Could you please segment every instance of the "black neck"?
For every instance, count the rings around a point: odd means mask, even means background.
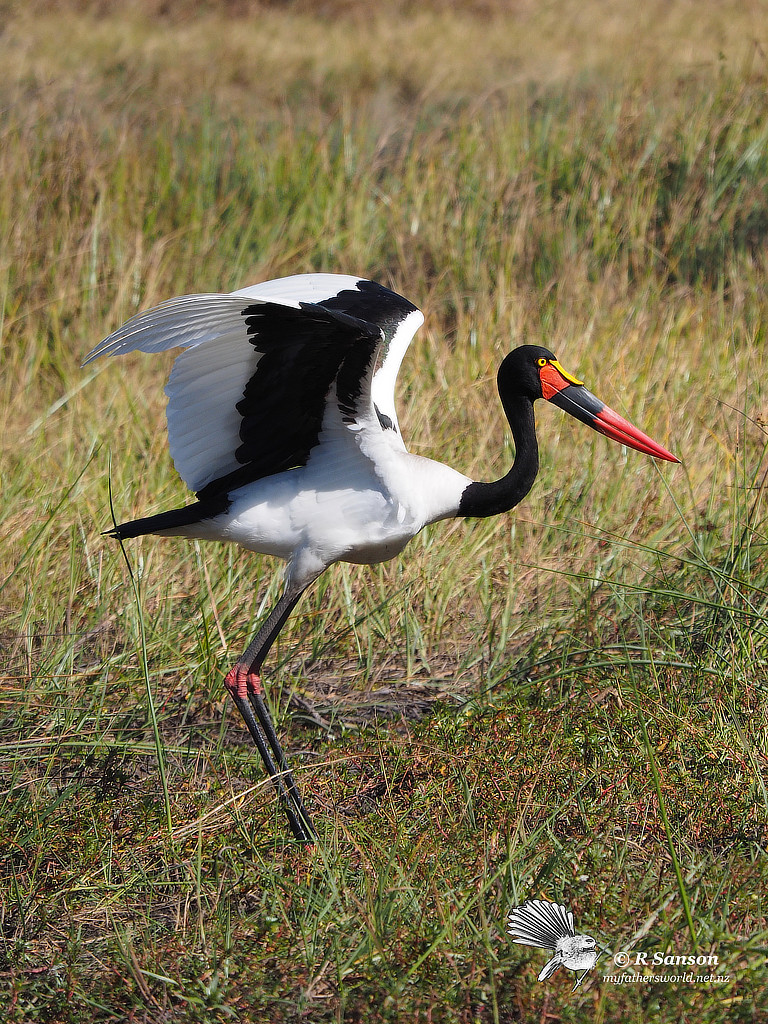
[[[502,393],[502,401],[511,429],[515,445],[515,459],[509,472],[501,479],[491,482],[474,482],[468,485],[462,494],[457,515],[468,517],[486,517],[506,512],[516,506],[528,493],[533,485],[539,468],[538,447],[536,436],[533,403],[530,398],[518,395],[507,401]]]

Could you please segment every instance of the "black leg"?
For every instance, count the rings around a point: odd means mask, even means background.
[[[276,604],[243,655],[227,676],[226,685],[255,742],[267,771],[283,804],[292,832],[297,840],[307,843],[314,843],[315,835],[311,820],[302,800],[262,695],[260,671],[267,654],[301,595],[303,590],[296,593],[286,592]]]
[[[277,764],[276,770],[267,750],[267,758],[260,748],[261,756],[270,775],[283,800],[288,820],[295,837],[300,841],[311,843],[316,839],[310,816],[305,807],[284,753],[275,732],[271,717],[261,694],[249,690],[249,698],[263,731],[274,753]]]
[[[312,843],[315,838],[310,818],[304,806],[284,755],[280,768],[276,765],[260,724],[254,716],[254,712],[247,700],[232,692],[234,702],[245,722],[261,756],[262,760],[283,805],[293,835],[299,842]],[[259,699],[273,734],[274,730],[263,700],[259,695]]]

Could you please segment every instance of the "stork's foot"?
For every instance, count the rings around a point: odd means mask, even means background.
[[[261,695],[263,691],[261,679],[259,674],[248,669],[245,665],[238,663],[230,670],[225,679],[225,687],[236,702],[245,700],[252,696]]]

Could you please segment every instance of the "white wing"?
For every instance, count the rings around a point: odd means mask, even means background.
[[[180,347],[186,350],[176,359],[165,391],[168,397],[167,413],[170,451],[179,474],[190,488],[198,493],[213,482],[243,472],[244,463],[253,464],[255,427],[244,447],[242,402],[264,353],[255,348],[243,311],[257,303],[270,303],[297,308],[303,303],[320,304],[380,327],[383,333],[385,358],[369,382],[371,402],[397,428],[394,395],[395,378],[409,342],[424,317],[403,297],[353,276],[313,273],[270,281],[227,294],[188,295],[172,299],[135,316],[91,351],[85,362],[103,355],[117,355],[137,350],[153,353]],[[286,421],[282,423],[276,406],[281,394],[287,397],[291,383],[289,376],[299,366],[300,346],[294,345],[293,357],[283,372],[274,369],[276,389],[265,389],[273,408],[269,426],[286,447],[299,428],[295,394],[286,403]],[[258,460],[259,470],[251,468],[251,477],[278,471],[288,459],[269,461],[268,451],[274,437],[266,436],[262,440],[267,453]],[[296,439],[302,458],[308,441],[306,437]],[[308,353],[313,339],[304,340]],[[312,383],[304,380],[305,390]]]

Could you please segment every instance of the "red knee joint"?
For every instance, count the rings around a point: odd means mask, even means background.
[[[263,693],[263,689],[260,675],[254,672],[249,672],[246,679],[246,683],[249,695],[259,695]]]
[[[262,693],[261,678],[257,673],[249,671],[245,666],[237,664],[230,670],[225,679],[225,687],[233,698],[244,700],[251,694],[258,694]]]

